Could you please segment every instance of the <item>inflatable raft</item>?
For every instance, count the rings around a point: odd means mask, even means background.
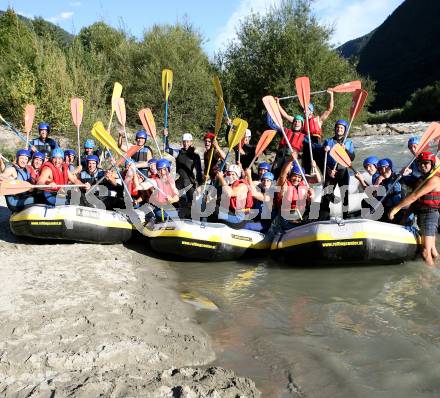
[[[15,235],[42,239],[56,239],[96,243],[121,243],[131,239],[133,227],[131,223],[127,220],[125,216],[114,211],[105,210],[81,206],[69,206],[71,205],[51,207],[42,204],[31,206],[19,212],[12,214],[10,218],[10,228]]]
[[[311,264],[329,264],[333,265],[346,264],[393,264],[400,263],[415,257],[418,248],[419,240],[414,234],[403,227],[398,225],[363,219],[333,220],[327,221],[320,221],[302,225],[281,233],[277,233],[273,240],[271,248],[273,253],[282,255],[285,259],[286,264],[298,266],[307,266]]]
[[[194,221],[188,219],[155,224],[151,227],[144,227],[142,231],[143,235],[149,238],[150,248],[159,253],[169,254],[180,257],[208,261],[220,261],[237,259],[246,255],[260,254],[265,250],[269,250],[272,241],[271,237],[259,232],[243,229],[234,229],[222,223],[214,223]]]

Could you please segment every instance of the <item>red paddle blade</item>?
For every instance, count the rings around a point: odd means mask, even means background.
[[[429,147],[430,142],[437,140],[440,136],[440,124],[436,122],[434,122],[429,125],[427,129],[423,134],[417,147],[415,155],[417,156],[419,154]]]
[[[35,115],[35,105],[31,104],[27,104],[25,108],[24,117],[24,122],[25,130],[26,134],[29,134],[32,129],[32,127]]]
[[[334,87],[330,89],[332,91],[338,93],[344,93],[356,91],[361,89],[361,81],[357,80],[356,81],[352,81],[341,84]]]
[[[307,111],[310,101],[310,82],[308,77],[300,77],[296,79],[295,80],[295,84],[297,95],[302,107],[305,111]]]
[[[154,118],[152,112],[150,108],[145,108],[141,110],[140,110],[138,114],[142,124],[145,130],[150,133],[153,138],[156,138],[156,128]]]
[[[340,144],[336,144],[331,148],[330,153],[330,154],[335,161],[343,166],[347,167],[351,167],[351,160],[344,147]]]
[[[125,126],[126,122],[126,111],[125,102],[124,98],[121,97],[117,99],[117,100],[115,103],[115,110],[119,123],[123,126]]]
[[[126,158],[130,158],[137,152],[142,148],[142,146],[134,145],[133,145],[125,152],[125,156]],[[124,157],[120,157],[116,163],[117,167],[118,166],[122,165],[125,161],[126,160]]]
[[[352,122],[357,115],[358,115],[362,108],[368,96],[368,92],[364,90],[359,89],[354,92],[350,109],[350,119]]]
[[[71,105],[71,114],[74,125],[78,128],[81,124],[82,123],[83,111],[83,100],[78,98],[73,98],[72,97],[70,107]]]
[[[265,107],[270,116],[274,122],[279,128],[283,129],[283,122],[281,114],[277,104],[273,96],[264,96],[262,100]]]
[[[260,138],[258,143],[256,147],[255,154],[256,157],[259,157],[268,146],[273,139],[277,133],[275,130],[266,130],[262,135]]]

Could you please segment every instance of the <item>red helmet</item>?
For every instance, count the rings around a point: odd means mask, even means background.
[[[215,135],[215,134],[211,132],[209,132],[204,135],[204,140],[207,140],[208,139],[212,141],[213,139],[214,141]]]
[[[435,164],[436,156],[431,152],[426,151],[420,153],[417,158],[417,161],[430,161],[434,167]]]

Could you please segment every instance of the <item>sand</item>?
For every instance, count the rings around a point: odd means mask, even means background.
[[[0,396],[15,397],[253,397],[261,396],[252,381],[238,376],[231,371],[208,365],[216,358],[209,337],[194,320],[194,308],[179,299],[175,275],[165,262],[148,256],[136,245],[106,245],[48,242],[16,238],[10,233],[8,224],[9,210],[0,206]]]

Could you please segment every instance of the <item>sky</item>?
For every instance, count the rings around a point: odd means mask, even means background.
[[[279,4],[282,0],[223,0],[219,1],[199,0],[172,0],[162,1],[140,0],[0,0],[0,10],[5,10],[10,5],[17,13],[30,18],[40,16],[56,24],[71,33],[78,33],[82,27],[88,26],[97,21],[103,21],[117,28],[122,27],[136,37],[141,38],[144,31],[155,24],[173,23],[186,20],[192,23],[202,34],[205,40],[203,46],[208,55],[212,57],[214,53],[221,50],[229,41],[234,39],[235,32],[242,18],[249,14],[251,10],[262,13],[267,12],[269,7]],[[313,12],[321,23],[334,26],[335,32],[332,41],[332,45],[338,45],[367,33],[379,26],[404,0],[315,0],[312,6]]]

